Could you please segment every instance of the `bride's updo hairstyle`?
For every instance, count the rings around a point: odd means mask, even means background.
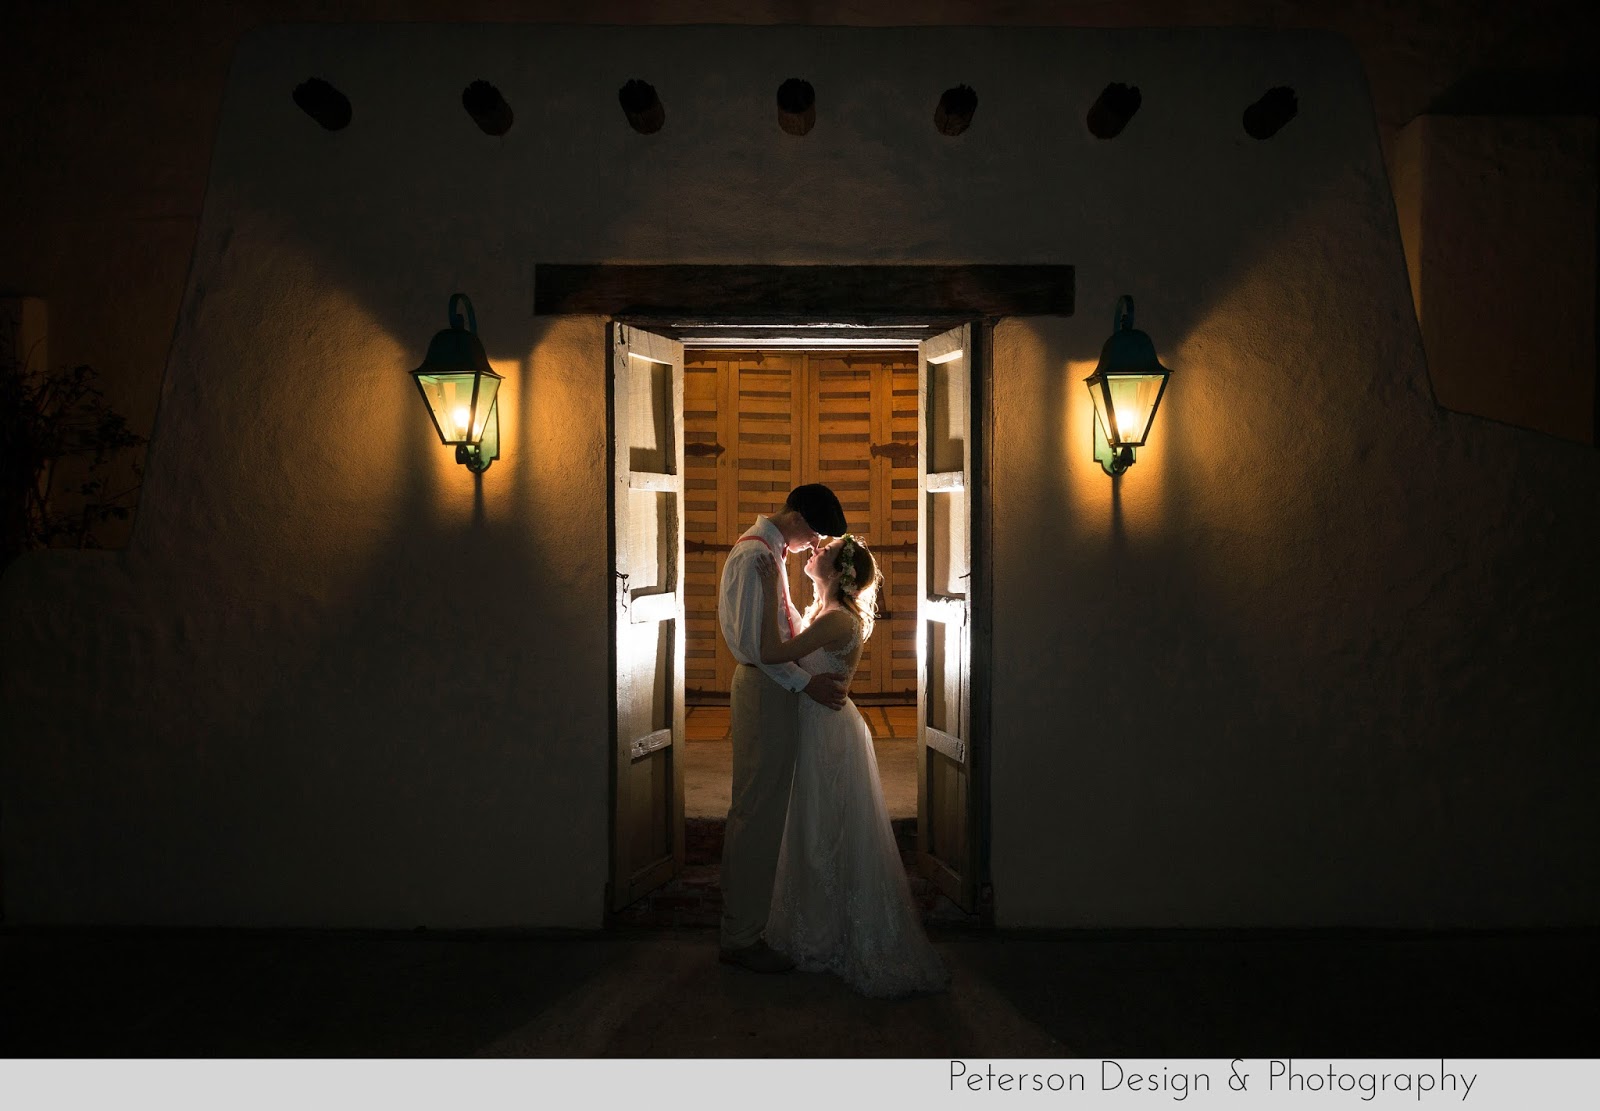
[[[833,600],[862,620],[862,641],[870,637],[878,613],[877,602],[883,579],[873,556],[862,540],[850,534],[845,534],[835,559],[834,569],[837,574],[832,587]],[[824,598],[818,597],[809,608],[805,617],[808,624],[823,607]]]

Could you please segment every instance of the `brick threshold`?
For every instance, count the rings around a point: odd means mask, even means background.
[[[685,866],[672,881],[613,915],[611,926],[624,929],[717,928],[721,915],[720,863],[725,827],[725,819],[685,818],[686,851]],[[978,916],[966,914],[916,869],[916,818],[902,818],[891,822],[906,870],[912,898],[927,926],[973,927],[980,924]]]

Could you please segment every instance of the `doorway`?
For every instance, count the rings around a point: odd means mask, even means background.
[[[796,484],[823,481],[838,493],[852,527],[873,547],[885,577],[882,620],[853,683],[852,696],[885,747],[880,766],[905,812],[915,782],[915,809],[906,815],[907,856],[934,895],[942,894],[968,915],[979,909],[986,831],[987,579],[974,574],[974,541],[985,536],[980,478],[989,383],[985,324],[966,324],[935,334],[933,326],[913,326],[871,344],[820,344],[800,326],[777,344],[702,344],[662,328],[613,323],[610,386],[616,700],[612,754],[613,868],[608,903],[614,913],[636,904],[685,870],[688,844],[727,814],[727,797],[689,799],[689,788],[726,728],[718,719],[733,666],[716,625],[716,589],[726,551],[757,515],[775,513]],[[810,598],[810,584],[792,561],[792,593],[798,604]],[[710,777],[726,785],[731,772],[714,766]]]

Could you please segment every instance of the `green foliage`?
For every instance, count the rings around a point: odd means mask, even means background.
[[[136,461],[132,466],[133,485],[113,492],[109,484],[111,464],[124,452],[147,442],[128,428],[125,418],[106,404],[97,372],[87,365],[32,372],[15,360],[0,365],[0,569],[23,551],[47,547],[100,547],[95,531],[111,519],[126,520],[143,471]],[[59,490],[57,483],[70,474],[77,489]]]

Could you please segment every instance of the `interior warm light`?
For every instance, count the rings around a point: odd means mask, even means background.
[[[1146,442],[1171,371],[1160,364],[1152,342],[1145,333],[1133,328],[1133,298],[1123,295],[1116,304],[1114,331],[1103,347],[1096,371],[1085,380],[1095,405],[1094,456],[1108,475],[1119,475],[1135,462],[1135,450]]]
[[[456,446],[456,460],[476,473],[484,472],[499,455],[499,427],[496,400],[501,377],[491,369],[483,346],[476,335],[475,311],[465,294],[452,294],[448,309],[450,326],[434,335],[422,365],[412,372],[442,443]],[[457,307],[465,307],[465,321]]]

